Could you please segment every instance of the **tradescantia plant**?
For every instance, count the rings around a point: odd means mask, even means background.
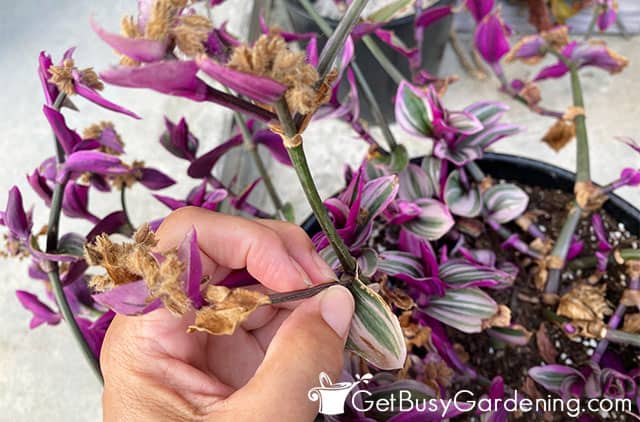
[[[41,52],[38,71],[45,97],[43,112],[54,134],[53,153],[26,177],[31,187],[50,210],[48,225],[34,231],[35,215],[25,208],[20,190],[13,186],[0,221],[7,229],[6,253],[30,260],[29,277],[44,283],[47,297],[19,290],[16,298],[33,314],[30,327],[67,322],[97,374],[101,342],[114,314],[140,315],[164,306],[176,315],[196,314],[189,330],[227,336],[259,306],[309,297],[338,282],[351,290],[357,306],[346,348],[354,353],[345,368],[346,381],[361,373],[363,366],[376,375],[367,388],[378,398],[402,389],[412,391],[412,398],[450,398],[453,384],[481,384],[492,401],[506,397],[522,385],[507,386],[499,374],[485,375],[471,365],[464,351],[466,339],[487,336],[495,347],[535,347],[548,365],[525,368],[539,387],[562,397],[602,397],[638,399],[638,360],[625,361],[619,351],[640,346],[639,324],[640,250],[617,247],[599,211],[609,194],[623,186],[640,186],[640,169],[623,168],[620,178],[601,188],[590,181],[588,143],[579,69],[591,65],[616,74],[627,62],[603,44],[569,40],[567,27],[557,27],[510,44],[509,30],[492,0],[468,0],[463,3],[476,21],[475,48],[501,82],[501,90],[537,113],[557,120],[544,139],[554,147],[576,137],[577,161],[575,196],[557,238],[552,238],[536,223],[535,205],[521,185],[491,179],[478,164],[488,148],[522,129],[503,120],[509,108],[501,102],[477,101],[460,110],[449,110],[442,98],[449,80],[436,79],[421,69],[413,46],[402,45],[384,26],[401,8],[416,6],[416,42],[422,29],[457,8],[422,8],[422,2],[395,1],[365,18],[360,17],[367,0],[352,0],[334,32],[307,0],[300,2],[329,38],[318,52],[319,34],[296,34],[261,23],[262,34],[252,43],[243,42],[198,12],[220,1],[138,0],[139,16],[123,18],[121,35],[108,30],[109,23],[90,21],[93,30],[120,55],[120,64],[99,73],[76,66],[71,48],[58,61]],[[266,149],[280,165],[293,166],[320,229],[310,234],[317,250],[335,272],[335,280],[295,292],[261,294],[244,287],[257,283],[245,270],[237,270],[214,286],[203,272],[194,228],[176,249],[159,255],[154,248],[161,215],[136,228],[128,218],[126,192],[135,182],[154,192],[176,184],[171,177],[141,161],[123,162],[125,146],[113,125],[104,121],[79,132],[68,126],[63,113],[74,108],[78,96],[111,111],[139,118],[135,113],[102,97],[103,82],[223,105],[234,112],[235,128],[229,139],[206,151],[184,117],[176,122],[165,119],[160,145],[185,163],[194,185],[185,199],[153,193],[153,197],[172,210],[191,205],[217,211],[230,209],[245,216],[293,220],[291,205],[282,202],[257,149]],[[331,198],[320,198],[304,152],[304,131],[316,118],[345,120],[371,149],[359,167],[346,171],[345,188]],[[369,48],[399,86],[394,101],[396,121],[404,131],[433,144],[432,154],[411,160],[388,126],[356,61],[354,45],[360,41]],[[599,341],[590,359],[579,366],[556,363],[557,348],[548,337],[547,328],[526,326],[512,318],[513,304],[525,275],[539,294],[540,311],[547,323],[568,338],[591,338]],[[249,151],[261,177],[246,186],[225,185],[212,172],[230,150],[241,147]],[[570,75],[574,103],[563,113],[541,108],[536,82]],[[500,60],[536,63],[549,54],[558,62],[540,70],[532,81],[508,81]],[[415,414],[366,414],[356,409],[347,410],[352,420],[454,417],[466,409],[417,409]],[[607,300],[605,271],[624,263],[628,282],[614,313]],[[374,36],[406,54],[414,72],[409,81],[370,42]],[[120,191],[118,208],[103,217],[91,213],[89,193]],[[387,144],[383,147],[359,118],[360,94],[368,102]],[[87,233],[58,233],[61,216],[87,220],[95,226]],[[575,233],[581,219],[589,215],[596,246],[591,251]],[[274,207],[263,210],[249,201],[250,193],[263,184]],[[569,287],[559,276],[571,264],[590,274]],[[503,419],[507,411],[499,406],[481,417]],[[630,137],[619,139],[640,154],[640,144]],[[482,243],[493,236],[501,240],[493,250]],[[114,233],[131,238],[128,242],[115,243]],[[533,384],[528,384],[527,395],[541,394]],[[602,14],[611,12],[598,2]],[[104,268],[98,276],[91,267]]]

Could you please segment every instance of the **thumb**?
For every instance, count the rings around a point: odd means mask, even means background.
[[[272,340],[262,363],[249,383],[230,397],[229,408],[251,413],[244,420],[312,421],[317,413],[318,404],[310,401],[307,396],[309,390],[317,385],[320,372],[326,372],[333,380],[337,380],[343,368],[343,353],[354,310],[354,300],[349,291],[341,286],[333,286],[314,297],[300,304],[283,323]]]

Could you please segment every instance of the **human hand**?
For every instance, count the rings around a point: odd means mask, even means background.
[[[324,371],[336,380],[343,366],[343,352],[354,308],[353,298],[345,287],[334,286],[305,301],[258,308],[231,336],[214,336],[200,332],[187,334],[186,329],[193,321],[193,314],[178,318],[163,309],[141,316],[116,316],[108,330],[101,352],[101,364],[105,382],[103,398],[104,421],[184,420],[289,421],[312,421],[317,412],[317,404],[308,400],[307,391],[316,385],[319,373]],[[304,231],[294,224],[268,220],[249,220],[196,208],[183,208],[172,213],[163,223],[157,233],[159,252],[177,246],[191,228],[196,227],[204,272],[214,282],[222,280],[231,270],[244,268],[266,288],[276,291],[289,291],[328,281],[336,276],[316,252]]]

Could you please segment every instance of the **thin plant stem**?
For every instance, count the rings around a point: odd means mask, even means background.
[[[382,50],[375,41],[370,35],[365,35],[362,39],[364,44],[380,65],[396,84],[400,84],[403,80],[407,79],[405,77],[397,68],[386,56]]]
[[[591,178],[590,173],[590,162],[588,136],[586,126],[586,118],[583,112],[575,117],[574,121],[576,128],[576,137],[577,143],[576,147],[577,153],[576,161],[577,165],[576,172],[576,182],[590,182]],[[576,66],[572,64],[570,67],[571,85],[573,98],[573,105],[584,110],[584,102],[582,89],[578,73]]]
[[[308,288],[296,290],[288,292],[269,294],[270,304],[275,304],[294,301],[305,299],[312,297],[326,289],[335,285],[347,286],[350,282],[340,281],[334,281],[320,284]]]
[[[449,33],[448,38],[453,51],[457,58],[461,66],[462,66],[466,73],[477,79],[481,80],[486,78],[488,76],[484,73],[479,71],[477,67],[470,61],[465,51],[460,42],[456,32],[454,28],[452,28]]]
[[[82,352],[99,381],[103,384],[103,380],[98,361],[91,350],[75,318],[65,294],[60,278],[58,262],[51,261],[47,263],[47,273],[58,306],[74,337]],[[64,191],[67,180],[56,182],[53,192],[50,209],[49,219],[47,228],[46,249],[47,253],[56,253],[58,247],[59,227]],[[56,148],[58,165],[64,164],[65,157],[58,139],[54,137]],[[58,95],[53,107],[59,110],[65,98],[65,94],[62,93]]]
[[[592,15],[586,32],[584,36],[585,41],[590,39],[593,34],[597,20],[597,18],[601,10],[601,8],[598,4],[593,7]]]
[[[563,262],[566,258],[571,242],[574,233],[580,220],[582,212],[581,208],[575,203],[574,203],[570,211],[551,252],[549,256],[556,258],[556,260]],[[561,268],[552,268],[548,270],[548,276],[545,288],[545,293],[548,294],[555,295],[558,291],[560,283],[560,278]]]
[[[329,38],[322,51],[319,58],[317,69],[322,81],[327,76],[339,51],[344,45],[353,28],[357,22],[364,8],[369,0],[353,0],[348,9],[333,33]]]
[[[387,121],[382,112],[370,86],[367,81],[365,76],[356,62],[354,60],[351,65],[358,83],[367,100],[374,118],[381,129],[388,146],[392,150],[396,147],[397,143],[390,129]],[[329,25],[308,0],[300,0],[301,5],[326,36],[331,36],[331,28]]]
[[[131,221],[128,211],[126,200],[126,185],[123,185],[121,189],[120,198],[122,210],[124,214],[126,222],[127,226],[128,225],[132,232],[135,231],[135,228]]]
[[[287,150],[306,197],[320,226],[336,254],[345,272],[349,274],[354,274],[356,267],[355,259],[351,255],[347,247],[338,234],[328,215],[311,174],[303,148],[303,144],[301,140],[296,146],[287,146]],[[275,109],[286,138],[293,139],[297,137],[302,137],[297,132],[296,126],[285,99],[281,98],[275,105]]]
[[[629,345],[636,347],[640,347],[640,335],[636,334],[629,333],[619,330],[607,329],[606,333],[604,338],[608,341],[612,343],[620,344]]]
[[[283,204],[275,188],[271,178],[261,157],[252,136],[249,132],[246,122],[243,117],[238,113],[234,111],[234,118],[241,132],[243,139],[243,144],[245,149],[250,155],[261,177],[270,198],[273,203],[276,213],[280,219],[285,219],[282,211],[283,209]]]
[[[576,258],[569,263],[568,266],[571,270],[586,270],[591,269],[596,267],[598,262],[596,256],[588,256],[586,257]],[[632,249],[620,249],[610,256],[609,261],[610,263],[614,263],[615,259],[612,255],[618,255],[621,259],[625,261],[630,260],[640,260],[640,249]]]

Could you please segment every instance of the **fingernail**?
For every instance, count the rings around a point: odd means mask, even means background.
[[[312,283],[310,278],[307,274],[298,263],[294,259],[290,257],[290,260],[292,264],[296,269],[300,276],[303,282],[306,286],[312,286]]]
[[[316,251],[312,251],[312,258],[321,275],[328,280],[325,281],[333,280],[337,280],[336,274],[330,266],[326,262]]]
[[[351,294],[345,287],[339,286],[333,286],[323,291],[320,301],[320,311],[323,319],[336,333],[341,338],[346,338],[348,334],[355,306],[353,298]]]

